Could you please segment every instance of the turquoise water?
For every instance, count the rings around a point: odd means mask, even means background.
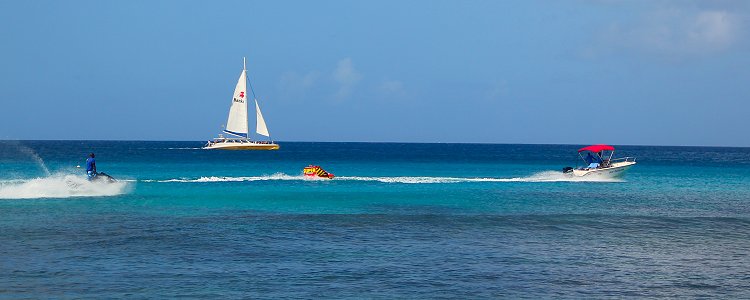
[[[12,141],[0,143],[0,297],[58,298],[179,297],[218,298],[472,298],[501,297],[560,298],[649,296],[750,298],[750,148],[618,146],[616,156],[636,156],[639,162],[621,179],[590,181],[571,180],[559,173],[560,168],[577,164],[576,145],[385,144],[381,143],[284,143],[278,152],[204,151],[199,142]],[[122,180],[112,185],[89,184],[77,168],[93,150],[97,155],[98,169]],[[309,164],[318,164],[338,176],[333,180],[304,180],[300,169]]]

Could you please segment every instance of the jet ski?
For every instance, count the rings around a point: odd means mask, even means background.
[[[319,166],[311,165],[309,165],[303,169],[303,173],[305,177],[314,178],[325,178],[332,179],[336,176],[335,175],[324,170]]]
[[[96,182],[111,183],[117,182],[118,181],[111,176],[103,172],[98,172],[91,180],[92,182]]]

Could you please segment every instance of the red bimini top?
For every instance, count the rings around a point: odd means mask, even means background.
[[[582,148],[577,151],[579,152],[588,151],[595,152],[599,152],[605,150],[610,151],[614,151],[615,149],[613,146],[601,144],[597,144],[599,145],[593,145],[585,147]]]

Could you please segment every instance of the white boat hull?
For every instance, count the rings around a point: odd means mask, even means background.
[[[212,143],[202,148],[204,149],[227,150],[278,150],[280,145],[273,143],[261,143],[249,141],[247,142],[238,142],[228,141],[224,142]]]
[[[574,169],[571,174],[578,177],[605,177],[612,178],[622,176],[625,171],[632,166],[637,163],[633,161],[625,161],[621,162],[617,162],[605,168],[587,169]]]

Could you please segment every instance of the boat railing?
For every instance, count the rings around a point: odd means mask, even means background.
[[[233,139],[221,138],[217,138],[212,141],[211,140],[207,141],[207,143],[205,147],[209,147],[218,144],[226,143],[228,144],[232,143],[247,144],[270,145],[273,144],[273,141],[255,141],[247,139]]]
[[[636,158],[634,157],[623,157],[621,158],[613,159],[608,163],[623,162],[635,162],[636,160]]]

